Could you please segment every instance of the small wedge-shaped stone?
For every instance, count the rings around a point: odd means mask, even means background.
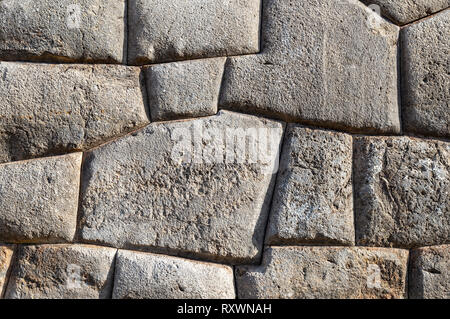
[[[435,246],[416,249],[411,251],[411,271],[409,279],[409,297],[415,299],[450,299],[450,245],[444,245],[440,246]]]
[[[397,249],[349,247],[275,247],[265,249],[262,265],[258,266],[239,266],[236,271],[236,283],[239,298],[263,299],[347,299],[406,298],[406,286],[408,255],[408,251]]]
[[[389,0],[362,0],[362,2],[370,6],[374,10],[379,12],[399,25],[403,25],[427,16],[444,9],[450,7],[450,0],[395,0],[397,1]]]
[[[113,279],[114,259],[117,249],[84,245],[40,245],[38,246],[21,246],[18,250],[17,260],[13,268],[5,296],[6,299],[106,299],[111,298],[113,286]]]
[[[153,123],[141,131],[87,153],[83,168],[81,235],[85,241],[106,244],[121,248],[145,247],[160,251],[232,263],[250,263],[257,262],[261,252],[276,168],[283,127],[281,123],[260,118],[227,112],[220,112],[216,116],[193,120],[167,123]]]
[[[51,154],[57,154],[73,150],[84,150],[91,147],[145,125],[148,121],[144,105],[143,89],[140,84],[140,70],[134,67],[95,65],[57,65],[1,62],[0,67],[0,136],[0,162],[4,162]]]
[[[201,262],[168,256],[120,250],[117,256],[115,272],[115,281],[114,285],[113,298],[119,299],[235,299],[233,267],[209,263]]]
[[[355,221],[357,245],[382,246],[391,246],[405,248],[445,244],[450,242],[450,143],[406,137],[356,137],[354,145],[354,163]]]
[[[128,2],[129,39],[129,63],[133,65],[160,62],[164,62],[197,58],[236,55],[259,52],[259,36],[260,0],[207,0],[134,0]]]
[[[151,114],[151,119],[155,121],[199,117],[217,114],[218,98],[223,72],[225,58],[213,58],[154,65],[146,69],[147,89]]]
[[[399,133],[400,129],[397,92],[397,45],[399,28],[387,22],[356,0],[327,1],[315,0],[268,0],[264,2],[262,33],[263,54],[229,58],[225,67],[224,79],[219,107],[280,118],[286,121],[293,121],[358,132],[392,132]]]
[[[67,155],[10,163],[0,165],[0,242],[33,243],[47,243],[72,241],[75,233],[77,218],[78,199],[82,153],[76,153]]]
[[[353,245],[354,241],[352,179],[352,137],[346,134],[319,130],[313,130],[295,125],[290,125],[286,134],[277,181],[268,231],[267,240],[269,244],[298,244],[303,243],[338,244]]]
[[[125,25],[124,17],[125,11],[125,0],[104,1],[98,0],[85,0],[81,1],[65,0],[2,0],[0,4],[0,59],[7,60],[24,60],[70,62],[108,62],[121,63],[127,61],[124,53]]]
[[[13,256],[14,248],[12,245],[0,245],[0,299],[1,299],[6,289],[6,284],[11,262]]]
[[[450,44],[449,40],[450,30],[450,9],[431,18],[409,26],[403,29],[401,34],[402,42],[402,75],[403,83],[402,106],[403,110],[402,115],[405,131],[434,136],[450,137]]]

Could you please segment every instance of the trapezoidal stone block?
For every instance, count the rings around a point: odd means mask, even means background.
[[[450,137],[450,58],[450,45],[448,40],[450,32],[450,10],[447,10],[430,18],[403,28],[401,33],[402,51],[402,111],[403,126],[405,131],[426,135],[445,137]]]
[[[14,246],[12,245],[0,245],[0,299],[2,298],[5,290],[6,290],[6,286],[10,267],[14,251]]]
[[[168,0],[163,1],[157,0],[133,0],[128,3],[129,41],[129,52],[128,63],[135,65],[201,58],[255,53],[259,51],[260,0]]]
[[[229,266],[202,262],[168,256],[137,252],[119,250],[116,261],[114,290],[113,295],[113,299],[234,299],[235,297],[233,268]]]
[[[0,4],[0,60],[28,60],[48,62],[93,62],[126,63],[126,54],[124,45],[125,39],[125,0],[104,1],[98,0],[85,0],[81,1],[63,0],[2,0]]]
[[[74,153],[74,154],[9,163],[0,165],[0,242],[17,243],[48,243],[72,241],[75,234],[77,216],[82,153]]]
[[[145,87],[141,81],[139,68],[113,65],[58,65],[23,63],[0,62],[0,69],[0,139],[0,162],[6,162],[52,154],[59,154],[75,150],[85,150],[143,126],[149,123],[144,103]]]
[[[12,270],[5,297],[7,299],[111,299],[113,284],[114,260],[117,250],[112,248],[83,245],[39,245],[37,246],[19,246],[17,254],[17,259]]]
[[[380,298],[393,299],[402,299],[407,297],[406,289],[408,254],[407,250],[379,248],[345,247],[307,247],[269,247],[265,249],[262,264],[257,266],[239,266],[236,270],[236,282],[239,299],[376,299]]]
[[[81,216],[81,235],[84,242],[101,243],[120,248],[146,248],[155,251],[229,263],[250,263],[257,262],[262,250],[264,234],[276,170],[283,128],[281,123],[256,117],[227,112],[219,112],[216,116],[186,121],[153,123],[141,131],[93,150],[87,154],[83,167]]]
[[[289,124],[286,134],[272,206],[270,220],[266,240],[270,245],[289,244],[327,244],[350,245],[354,244],[355,239],[353,215],[352,170],[352,137],[346,134],[321,130],[314,130],[296,125]]]
[[[354,176],[356,245],[381,246],[390,246],[404,248],[411,248],[424,246],[445,244],[450,242],[450,143],[406,137],[354,137]]]
[[[281,0],[266,0],[263,7],[262,38],[262,54],[228,58],[225,68],[224,79],[222,86],[219,108],[228,109],[278,118],[290,122],[298,122],[334,128],[354,132],[381,132],[400,133],[400,127],[397,85],[397,47],[399,28],[382,19],[375,13],[356,0],[333,1],[303,0],[285,1]]]

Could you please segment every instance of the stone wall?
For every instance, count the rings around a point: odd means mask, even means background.
[[[450,298],[450,13],[448,0],[385,1],[381,0],[112,0],[0,0],[0,297],[9,298]]]

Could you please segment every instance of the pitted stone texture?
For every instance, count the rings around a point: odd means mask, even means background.
[[[6,289],[7,278],[11,262],[13,256],[14,248],[12,245],[0,245],[0,299],[1,299]]]
[[[95,65],[56,65],[2,62],[0,66],[0,136],[0,163],[50,154],[59,154],[74,150],[84,150],[143,126],[148,122],[143,100],[143,94],[140,82],[140,70],[134,67]]]
[[[4,164],[0,165],[0,242],[31,243],[47,243],[72,241],[76,228],[82,153],[69,154],[69,155]]]
[[[135,0],[128,3],[129,38],[129,64],[142,64],[201,58],[255,53],[259,51],[259,36],[260,0],[211,0],[207,1],[201,0]]]
[[[349,247],[275,247],[265,249],[262,265],[258,266],[239,266],[236,271],[236,281],[239,298],[291,299],[347,299],[406,298],[406,286],[408,251],[396,249]]]
[[[353,216],[352,171],[352,137],[346,134],[319,130],[313,130],[295,125],[290,125],[285,139],[269,225],[267,240],[269,244],[299,244],[303,243],[336,244],[353,245],[355,239]]]
[[[383,15],[400,25],[406,24],[427,16],[444,9],[450,7],[450,0],[399,0],[395,1],[391,0],[363,0],[361,1],[367,5],[378,5],[382,15]],[[375,9],[379,8],[373,7]]]
[[[85,241],[102,243],[121,248],[146,247],[155,252],[175,253],[184,256],[235,263],[250,263],[257,262],[261,252],[265,227],[274,181],[274,170],[281,140],[283,124],[256,117],[220,111],[217,116],[193,120],[168,123],[154,123],[137,133],[94,150],[87,154],[83,171],[81,235]],[[261,156],[254,161],[230,157],[251,154],[247,149],[260,149],[257,153]],[[221,138],[226,135],[229,140],[240,143],[234,153],[229,143],[225,148]],[[252,134],[245,129],[260,128],[260,138],[245,138]],[[267,134],[272,139],[268,143]],[[199,136],[203,130],[203,139]]]
[[[39,246],[21,246],[18,250],[17,261],[13,268],[5,296],[8,299],[107,299],[111,297],[113,281],[114,258],[117,250],[112,248],[90,246],[84,245],[41,245]]]
[[[434,136],[450,137],[450,44],[448,39],[450,32],[450,9],[431,18],[409,26],[403,29],[401,34],[402,42],[402,52],[403,94],[402,98],[403,110],[402,116],[405,131]]]
[[[154,65],[146,69],[147,89],[152,121],[199,117],[217,114],[218,97],[223,73],[224,65],[226,58],[214,58],[170,63],[166,64]]]
[[[293,121],[358,132],[389,132],[398,133],[400,129],[397,92],[397,45],[399,28],[387,22],[356,0],[330,1],[310,0],[306,1],[298,0],[287,1],[281,0],[269,0],[264,2],[262,34],[263,51],[260,55],[229,58],[226,64],[223,84],[219,107],[280,118],[286,121]]]
[[[120,250],[117,256],[113,297],[115,299],[235,299],[233,269],[230,267],[211,263],[207,263],[195,261],[174,257]]]
[[[411,255],[411,270],[409,282],[409,297],[415,299],[450,299],[450,245],[443,245],[441,246],[436,246],[428,247],[412,250]]]
[[[404,137],[357,137],[354,143],[354,176],[356,241],[358,245],[403,247],[407,248],[450,243],[450,143]]]
[[[98,0],[85,0],[81,1],[65,0],[42,0],[38,1],[28,0],[2,0],[0,4],[0,59],[7,60],[32,60],[49,62],[53,61],[64,62],[98,62],[119,63],[126,62],[126,57],[124,53],[125,29],[124,15],[125,11],[125,0],[104,1]]]

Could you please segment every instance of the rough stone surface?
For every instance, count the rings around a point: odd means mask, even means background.
[[[289,1],[269,0],[264,2],[262,33],[263,52],[259,55],[229,58],[226,65],[219,107],[280,118],[286,121],[293,121],[359,132],[385,132],[398,133],[400,129],[397,92],[397,45],[399,28],[383,20],[357,0],[327,1],[312,0],[308,1],[295,0]]]
[[[348,298],[357,299],[394,298],[406,298],[406,285],[408,254],[407,250],[375,248],[364,248],[356,247],[350,248],[328,247],[280,247],[265,249],[262,265],[258,266],[246,266],[238,267],[236,271],[236,281],[239,298],[264,298],[323,299]]]
[[[95,65],[54,65],[2,62],[0,66],[0,134],[0,163],[49,154],[57,154],[73,150],[83,150],[148,124],[143,98],[145,88],[141,88],[139,77],[140,70],[134,67]]]
[[[356,240],[358,245],[403,247],[407,248],[450,243],[450,143],[404,137],[360,137],[354,139],[354,175]]]
[[[129,64],[141,64],[200,58],[256,53],[259,49],[260,0],[229,0],[225,1],[217,0],[135,0],[128,3],[129,31]]]
[[[87,154],[83,171],[81,234],[84,241],[104,243],[119,248],[147,247],[159,252],[166,252],[234,263],[244,262],[249,263],[257,262],[261,252],[265,228],[274,180],[274,175],[283,127],[281,123],[260,118],[227,112],[220,112],[217,116],[188,121],[168,123],[154,123],[137,133],[94,150]],[[251,128],[260,128],[260,138],[251,138]],[[250,156],[256,148],[264,157],[254,158]],[[249,145],[248,150],[240,148],[246,139]],[[242,154],[249,158],[241,160]],[[227,145],[223,142],[226,134]]]
[[[444,9],[450,7],[450,0],[399,0],[395,1],[391,0],[362,0],[362,2],[368,5],[378,5],[382,15],[383,15],[400,25],[406,24],[427,16]],[[374,7],[373,8],[378,10],[378,8]]]
[[[69,155],[4,164],[0,165],[0,242],[33,243],[71,241],[75,234],[77,216],[81,161],[82,153],[69,154]]]
[[[0,299],[1,299],[3,295],[6,288],[8,274],[12,258],[13,257],[14,247],[10,245],[0,245]]]
[[[450,27],[450,9],[431,18],[409,26],[403,29],[401,34],[402,42],[402,73],[403,85],[402,106],[403,110],[402,115],[405,132],[406,131],[427,135],[450,137],[450,45],[449,41]]]
[[[352,137],[346,134],[319,130],[313,130],[295,125],[290,125],[286,134],[275,191],[268,231],[267,240],[269,244],[299,244],[304,243],[339,244],[350,245],[354,244],[353,198],[352,187]]]
[[[5,296],[6,299],[105,299],[111,297],[113,281],[114,259],[117,249],[82,245],[42,245],[40,246],[21,246],[18,250],[17,262],[13,268]]]
[[[126,54],[124,46],[125,36],[125,0],[104,1],[98,0],[85,0],[81,1],[65,0],[42,0],[38,1],[28,0],[1,0],[0,5],[0,59],[15,60],[26,60],[72,62],[76,61],[93,62],[106,62],[121,63],[126,61]]]
[[[450,246],[448,245],[428,247],[413,250],[411,253],[411,271],[409,279],[409,297],[416,299],[450,299]]]
[[[232,267],[209,263],[200,262],[168,256],[142,253],[138,253],[130,251],[119,251],[117,256],[114,287],[113,298],[118,299],[235,299],[233,268]]]
[[[147,89],[152,120],[155,121],[197,117],[217,114],[218,98],[224,68],[225,58],[214,58],[170,63],[166,64],[154,65],[146,69]]]

